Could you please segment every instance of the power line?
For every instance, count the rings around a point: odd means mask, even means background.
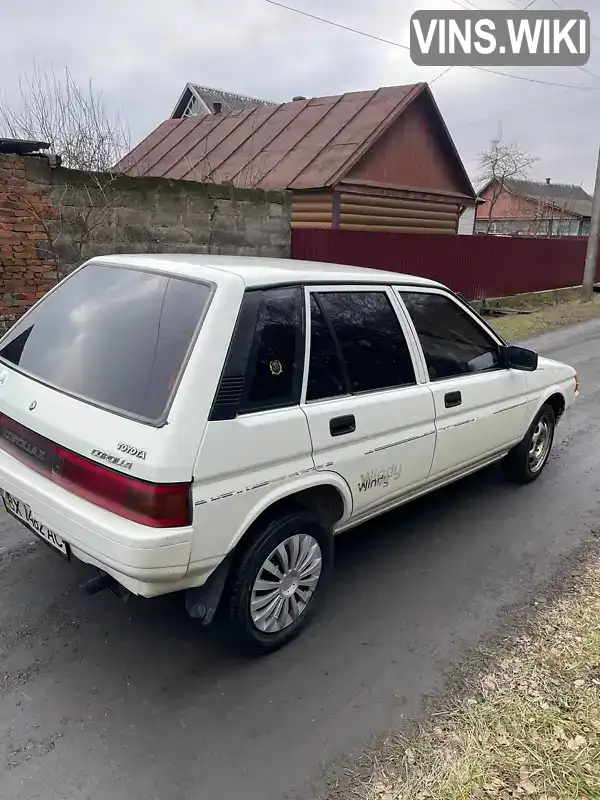
[[[538,0],[532,0],[522,9],[520,7],[514,0],[506,0],[518,10],[526,10],[530,8]],[[577,66],[578,69],[596,79],[600,80],[600,76],[581,66]],[[463,0],[475,9],[483,12],[484,10],[469,0]],[[450,0],[465,10],[469,10],[458,0]],[[565,11],[565,8],[556,0],[551,0],[559,9]],[[600,42],[600,38],[591,32],[591,36],[595,39]]]
[[[577,65],[577,69],[585,73],[598,80],[600,80],[600,76],[594,73],[582,66]],[[508,0],[513,6],[519,10],[526,10],[538,0],[533,0],[528,5],[521,9],[514,0]],[[484,10],[469,0],[463,0],[475,9],[483,12]],[[470,10],[458,0],[450,0],[453,2],[464,10]],[[565,10],[557,0],[550,0],[561,10]],[[600,42],[599,38],[593,34],[591,35]]]
[[[433,84],[436,81],[444,76],[453,69],[454,69],[454,66],[450,66],[445,69],[439,74],[430,81],[429,80],[429,85]]]
[[[529,9],[537,0],[531,0],[527,5],[522,8],[513,0],[507,0],[507,3],[508,2],[516,8],[521,11]]]
[[[386,39],[336,22],[304,11],[290,6],[285,5],[275,0],[264,0],[268,3],[317,21],[331,25],[340,29],[344,30],[381,42],[405,49],[410,51],[410,47],[395,41]]]
[[[480,7],[476,5],[470,0],[462,0],[466,3],[471,6],[475,9],[479,11],[484,11]],[[466,8],[465,7],[462,2],[459,2],[459,0],[450,0],[465,10],[470,10]]]
[[[547,81],[516,75],[493,69],[473,65],[469,67],[476,70],[511,78],[522,81],[568,89],[577,89],[593,91],[600,91],[600,87],[582,86],[578,86]]]
[[[551,0],[554,4],[557,7],[561,10],[563,11],[567,10],[556,0]],[[590,31],[590,33],[592,37],[593,38],[600,42],[600,38]],[[584,71],[588,71],[581,67],[581,68]],[[597,77],[599,76],[594,76]]]
[[[578,66],[578,69],[596,79],[600,80],[600,76],[599,76],[587,69],[581,66]]]
[[[476,119],[468,120],[465,124],[473,125],[482,123],[492,119],[497,119],[499,115],[503,115],[517,110],[525,106],[529,107],[536,104],[547,103],[550,98],[547,96],[532,100],[528,99],[516,105],[505,107],[498,111]],[[564,93],[569,91],[566,89],[560,89],[559,92]],[[550,94],[554,94],[553,90]]]
[[[600,77],[584,67],[578,66],[579,70],[590,75],[595,78],[600,80]],[[557,8],[563,11],[567,10],[556,0],[551,0]],[[600,42],[600,39],[594,34],[590,31],[591,37]]]
[[[356,34],[373,40],[381,42],[410,51],[410,47],[401,43],[371,34],[342,24],[317,15],[311,14],[302,10],[284,4],[275,0],[264,0],[270,4],[309,18]],[[546,81],[540,79],[530,78],[483,67],[469,65],[467,68],[473,69],[499,75],[510,78],[527,82],[559,87],[563,88],[588,91],[600,91],[600,87],[582,86]],[[437,76],[436,80],[449,71],[449,68]]]

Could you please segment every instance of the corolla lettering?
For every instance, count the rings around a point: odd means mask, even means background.
[[[4,428],[3,433],[4,438],[12,444],[22,450],[28,453],[37,459],[43,461],[46,455],[46,451],[38,448],[30,443],[25,439],[9,430],[5,429]]]
[[[97,458],[107,462],[116,466],[131,470],[133,466],[133,462],[122,459],[118,457],[97,449],[92,450],[91,455]]]

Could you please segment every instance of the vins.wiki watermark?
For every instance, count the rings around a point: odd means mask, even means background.
[[[410,23],[410,52],[412,61],[419,66],[582,66],[589,61],[591,33],[589,15],[583,11],[540,11],[438,12],[421,10],[413,13]]]

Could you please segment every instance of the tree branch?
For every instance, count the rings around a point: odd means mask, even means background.
[[[526,177],[532,164],[539,160],[525,151],[516,143],[506,142],[501,132],[490,141],[487,148],[480,153],[478,165],[479,178],[483,182],[490,185],[491,191],[487,209],[487,226],[486,233],[490,233],[493,222],[493,212],[499,198],[505,188],[507,180]]]
[[[107,112],[101,92],[96,91],[91,81],[83,89],[79,86],[67,68],[59,75],[52,69],[44,72],[35,62],[32,71],[19,78],[16,104],[11,105],[5,95],[0,100],[0,130],[13,138],[36,140],[47,142],[52,152],[60,155],[64,166],[85,171],[109,171],[129,149],[130,136],[128,127],[117,114]]]

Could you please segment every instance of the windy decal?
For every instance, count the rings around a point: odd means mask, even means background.
[[[373,470],[365,474],[361,474],[360,481],[358,485],[359,492],[369,491],[375,488],[384,488],[388,487],[390,483],[396,480],[400,477],[402,469],[400,465],[395,464],[383,470]]]

